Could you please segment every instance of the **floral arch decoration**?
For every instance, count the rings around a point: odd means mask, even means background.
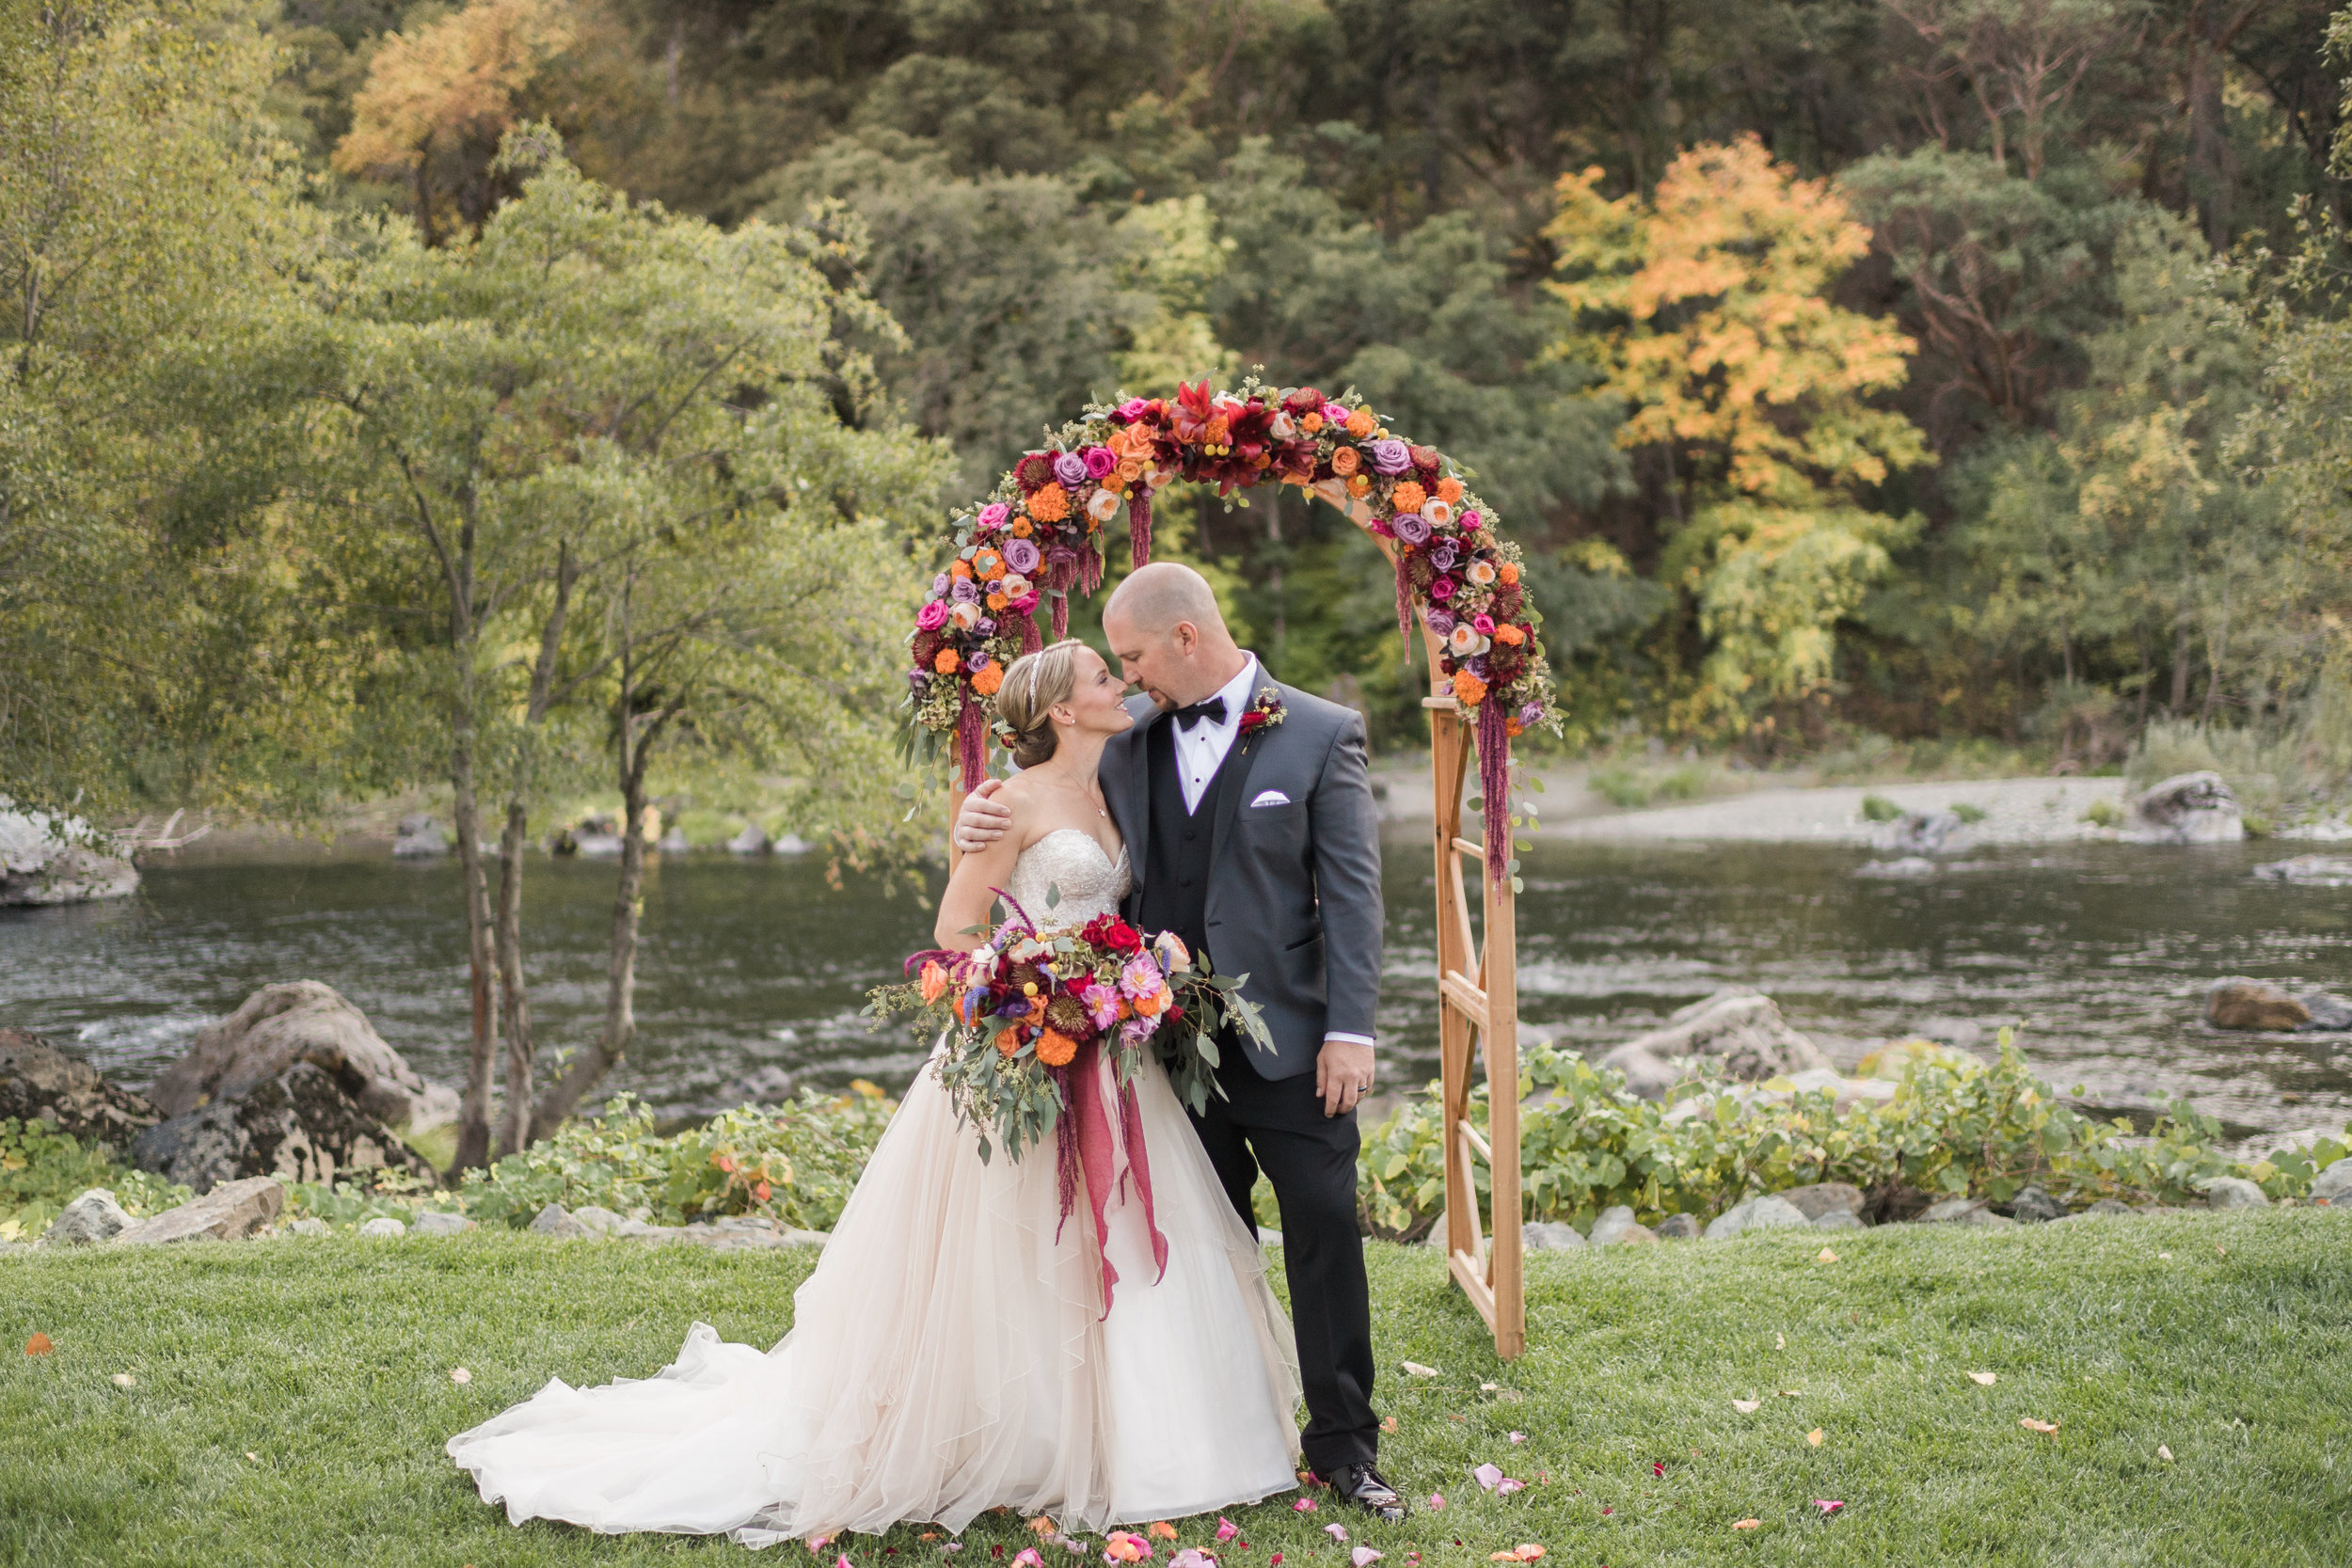
[[[1314,388],[1272,388],[1250,377],[1234,392],[1181,385],[1177,397],[1094,404],[1017,462],[985,502],[952,514],[949,564],[934,578],[910,637],[911,740],[952,745],[961,789],[976,789],[985,775],[995,693],[1009,661],[1042,645],[1041,612],[1057,639],[1066,634],[1071,592],[1095,593],[1104,578],[1104,539],[1123,508],[1134,564],[1151,560],[1153,497],[1177,481],[1216,484],[1220,496],[1271,483],[1295,486],[1343,510],[1394,562],[1399,633],[1422,629],[1432,661],[1432,706],[1452,706],[1474,733],[1482,798],[1501,807],[1508,800],[1511,740],[1534,725],[1561,726],[1554,686],[1521,576],[1521,549],[1501,536],[1496,513],[1469,488],[1469,476],[1436,449],[1403,440],[1352,390],[1328,400]],[[1507,808],[1484,812],[1486,871],[1499,882],[1512,870]]]

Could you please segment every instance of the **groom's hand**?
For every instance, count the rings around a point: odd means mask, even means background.
[[[1326,1039],[1316,1061],[1316,1090],[1324,1104],[1327,1118],[1351,1112],[1374,1083],[1374,1047],[1355,1040]]]
[[[982,851],[1007,832],[1011,825],[1011,808],[994,798],[1004,782],[990,777],[966,798],[954,828],[954,841],[959,850],[969,853]]]

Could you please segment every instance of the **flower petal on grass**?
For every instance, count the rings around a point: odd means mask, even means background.
[[[1736,1530],[1752,1530],[1761,1528],[1760,1519],[1751,1517],[1735,1522],[1731,1528]]]
[[[1653,1461],[1652,1466],[1653,1476],[1657,1478],[1663,1478],[1666,1472],[1665,1464],[1661,1461]]]
[[[1500,1482],[1506,1478],[1502,1470],[1489,1462],[1476,1466],[1471,1473],[1472,1477],[1485,1490],[1493,1491]]]
[[[472,1375],[469,1370],[463,1367],[456,1367],[450,1371],[450,1378],[453,1384],[461,1386],[469,1385]]]
[[[2173,1456],[2168,1446],[2160,1444],[2156,1450],[2157,1456],[2162,1460],[2169,1462],[2173,1460]]]
[[[1432,1512],[1443,1511],[1447,1504],[1441,1493],[1432,1493],[1428,1499],[1428,1505]]]
[[[1399,1425],[1396,1418],[1392,1416],[1382,1418],[1380,1429],[1384,1433],[1394,1434],[1399,1431]]]
[[[2056,1433],[2059,1428],[2059,1423],[2045,1422],[2030,1418],[2022,1418],[2019,1422],[2020,1426],[2027,1430],[2045,1434]]]
[[[1219,1543],[1229,1542],[1239,1535],[1238,1526],[1233,1525],[1226,1516],[1218,1515],[1215,1532],[1216,1538]]]
[[[1972,1371],[1966,1374],[1970,1380],[1980,1386],[1992,1387],[1997,1381],[1997,1374],[1990,1371]]]
[[[1423,1378],[1430,1378],[1439,1376],[1439,1369],[1406,1360],[1400,1363],[1402,1368],[1408,1375]]]
[[[1508,1440],[1514,1444],[1520,1444],[1527,1441],[1527,1433],[1518,1431],[1512,1431],[1507,1433]]]
[[[1315,1501],[1311,1498],[1302,1497],[1293,1502],[1293,1512],[1303,1513],[1315,1512],[1317,1508]]]
[[[1025,1547],[1011,1560],[1015,1568],[1042,1568],[1043,1560],[1041,1555],[1035,1546]]]
[[[1527,1483],[1521,1481],[1506,1477],[1494,1488],[1497,1497],[1507,1496],[1526,1488]]]
[[[1817,1498],[1812,1501],[1824,1516],[1835,1514],[1846,1506],[1842,1500],[1836,1500]]]
[[[119,1372],[113,1374],[111,1380],[116,1386],[127,1389],[135,1386],[135,1379],[133,1374],[126,1372]]]
[[[1818,1448],[1824,1442],[1824,1429],[1815,1428],[1806,1434],[1806,1440],[1809,1446]]]
[[[1164,1520],[1152,1523],[1148,1528],[1148,1534],[1153,1537],[1166,1540],[1175,1540],[1178,1533],[1175,1527]]]
[[[1744,1414],[1752,1414],[1760,1408],[1760,1401],[1753,1400],[1735,1400],[1731,1402],[1735,1410]]]
[[[1344,1526],[1336,1523],[1324,1527],[1325,1532],[1336,1542],[1343,1544],[1349,1540],[1349,1534]]]
[[[1824,1263],[1835,1262],[1838,1260],[1838,1255],[1829,1247],[1825,1246],[1817,1254],[1816,1260]]]
[[[41,1332],[36,1332],[27,1340],[24,1347],[24,1355],[36,1357],[47,1355],[53,1353],[55,1346],[49,1336]]]
[[[1359,1545],[1350,1552],[1351,1568],[1368,1568],[1369,1564],[1383,1560],[1386,1554],[1366,1546]]]
[[[1055,1533],[1057,1528],[1055,1522],[1050,1515],[1041,1514],[1026,1521],[1026,1528],[1036,1534],[1048,1538]]]

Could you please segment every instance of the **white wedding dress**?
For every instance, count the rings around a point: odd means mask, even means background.
[[[976,1138],[930,1071],[920,1073],[873,1155],[815,1270],[795,1294],[791,1332],[765,1354],[694,1323],[675,1361],[651,1377],[579,1389],[553,1378],[535,1397],[448,1441],[447,1451],[516,1522],[548,1517],[604,1532],[730,1533],[748,1546],[934,1520],[952,1531],[996,1505],[1051,1515],[1068,1530],[1170,1518],[1258,1500],[1295,1485],[1296,1371],[1291,1329],[1265,1281],[1263,1257],[1228,1201],[1163,1069],[1152,1063],[1136,1082],[1167,1269],[1159,1275],[1132,1182],[1111,1196],[1107,1255],[1120,1275],[1111,1311],[1102,1311],[1101,1259],[1085,1191],[1064,1224],[1051,1141],[1018,1161],[979,1159]],[[1052,832],[1021,854],[1009,891],[1041,922],[1071,927],[1116,908],[1129,882],[1125,853],[1113,862],[1087,832]]]

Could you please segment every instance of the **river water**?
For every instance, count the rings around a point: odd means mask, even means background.
[[[2352,1115],[2352,1035],[2219,1035],[2197,1022],[2204,986],[2228,974],[2341,990],[2352,979],[2352,894],[2254,879],[2250,867],[2292,851],[2263,844],[2189,848],[2088,845],[1982,853],[1927,880],[1858,879],[1859,852],[1811,847],[1545,844],[1526,855],[1520,947],[1522,1017],[1596,1053],[1723,985],[1757,986],[1842,1062],[1886,1039],[1917,1033],[1989,1053],[2007,1024],[2042,1074],[2087,1107],[2139,1112],[2181,1093],[2242,1134],[2344,1123]],[[0,911],[0,1021],[75,1041],[103,1070],[138,1087],[184,1049],[197,1030],[267,981],[314,977],[339,989],[428,1077],[459,1082],[469,1021],[464,943],[453,862],[393,862],[381,847],[170,859],[150,867],[137,896],[103,905]],[[920,1058],[913,1043],[859,1017],[866,990],[896,974],[898,956],[928,942],[929,917],[904,891],[885,898],[869,883],[830,888],[815,857],[752,861],[703,854],[654,867],[645,896],[637,1051],[612,1080],[671,1116],[705,1113],[791,1081],[834,1087],[859,1076],[903,1087]],[[583,1044],[600,1022],[614,869],[610,863],[535,858],[527,868],[527,935],[534,1017],[543,1049]],[[1404,832],[1387,849],[1388,960],[1381,1006],[1383,1087],[1413,1087],[1436,1071],[1432,882],[1424,838]]]

